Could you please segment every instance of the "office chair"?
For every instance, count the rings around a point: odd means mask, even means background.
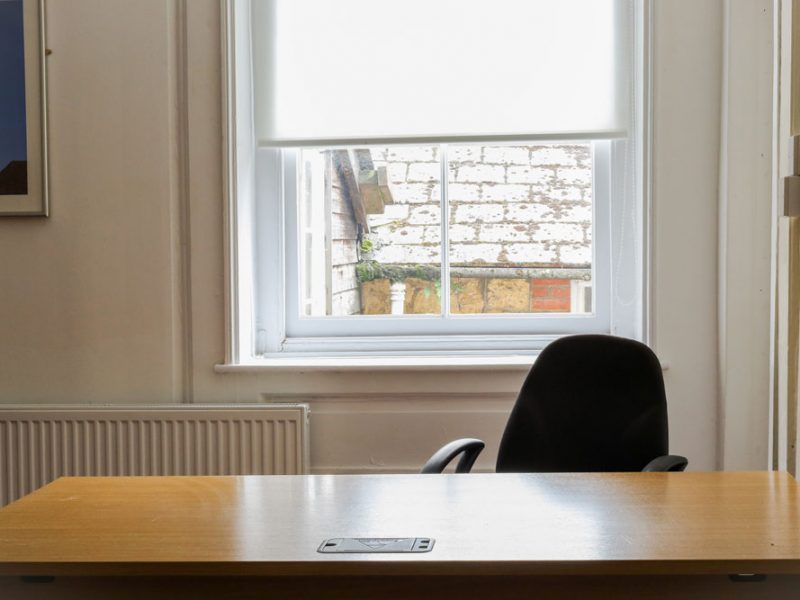
[[[508,420],[499,448],[496,466],[498,472],[684,471],[688,463],[685,457],[668,455],[668,430],[666,398],[660,362],[652,350],[640,342],[608,335],[576,335],[561,338],[551,343],[539,354],[524,383]],[[441,473],[456,456],[462,455],[456,467],[457,474],[469,472],[485,444],[479,439],[460,439],[447,444],[435,453],[422,468],[421,473]]]

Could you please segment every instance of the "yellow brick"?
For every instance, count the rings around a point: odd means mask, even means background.
[[[377,280],[368,281],[361,284],[362,314],[368,315],[383,314],[391,314],[390,289],[390,281],[387,279],[375,279]]]
[[[530,301],[530,291],[529,280],[525,279],[492,279],[487,281],[487,308],[486,312],[499,313],[525,313],[530,311],[529,305]]]
[[[451,279],[451,312],[455,314],[467,314],[482,313],[484,309],[483,288],[483,280],[476,278],[456,278]]]
[[[406,288],[405,293],[404,314],[440,314],[440,302],[436,287],[434,282],[417,278],[409,278],[405,280]]]

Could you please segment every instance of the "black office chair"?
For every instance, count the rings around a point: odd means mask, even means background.
[[[666,399],[661,367],[658,358],[646,345],[633,340],[605,335],[576,335],[561,338],[551,343],[539,354],[524,383],[509,418],[500,444],[496,466],[496,472],[589,472],[612,471],[683,471],[689,463],[685,457],[668,455],[668,426]],[[478,439],[460,439],[446,445],[434,454],[422,468],[421,473],[441,473],[456,456],[462,455],[456,467],[457,474],[469,472],[485,444]]]

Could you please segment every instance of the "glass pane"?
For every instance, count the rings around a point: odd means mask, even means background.
[[[448,147],[448,166],[450,293],[451,312],[455,314],[486,313],[592,313],[592,160],[590,143],[540,144],[526,145],[462,145]]]
[[[438,146],[398,146],[349,149],[304,149],[298,152],[299,184],[299,219],[301,316],[397,315],[441,314],[441,251],[440,166]]]

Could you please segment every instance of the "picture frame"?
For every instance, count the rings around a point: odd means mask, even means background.
[[[45,0],[0,0],[0,216],[49,216],[47,130],[45,19]]]

